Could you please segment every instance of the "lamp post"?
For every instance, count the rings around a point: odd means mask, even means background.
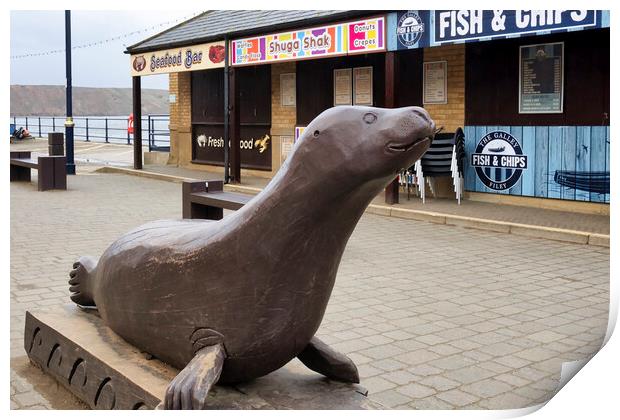
[[[65,10],[65,41],[66,63],[66,114],[65,127],[66,149],[66,166],[67,174],[71,175],[75,174],[74,151],[74,122],[72,116],[72,86],[71,63],[71,19],[70,10]]]

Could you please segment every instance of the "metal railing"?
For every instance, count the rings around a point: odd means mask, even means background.
[[[101,141],[107,143],[125,144],[130,145],[133,141],[133,136],[128,133],[127,126],[128,121],[127,117],[73,117],[75,139],[87,141]],[[151,114],[142,118],[141,124],[143,136],[143,140],[148,140],[149,151],[170,151],[169,114]],[[29,116],[12,116],[12,121],[16,129],[23,127],[39,137],[46,136],[49,132],[64,131],[65,117]]]

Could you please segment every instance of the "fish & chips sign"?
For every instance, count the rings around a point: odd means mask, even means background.
[[[599,10],[410,10],[390,13],[387,17],[388,50],[419,48],[430,47],[456,43],[482,41],[503,38],[546,34],[557,31],[595,29],[609,26],[609,11]]]
[[[527,157],[523,152],[522,148],[519,142],[515,137],[508,133],[503,131],[493,131],[484,135],[480,140],[474,152],[471,156],[471,164],[475,169],[477,176],[484,185],[493,190],[507,190],[514,186],[520,180],[523,170],[527,170]]]
[[[224,41],[221,42],[209,43],[174,49],[131,55],[131,76],[140,76],[198,70],[201,70],[224,67],[225,51]]]

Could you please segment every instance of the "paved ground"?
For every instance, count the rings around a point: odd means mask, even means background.
[[[93,165],[101,166],[108,165],[128,167],[133,165],[133,145],[118,144],[99,142],[89,142],[77,140],[74,143],[74,158],[75,162],[81,168]],[[47,155],[48,151],[47,138],[35,138],[30,140],[20,141],[11,144],[10,150],[25,150],[32,151],[34,155],[40,154]],[[148,146],[145,146],[142,151],[148,151]]]
[[[609,249],[530,238],[367,214],[362,218],[347,247],[332,296],[318,336],[353,359],[359,367],[362,385],[368,389],[370,399],[388,408],[519,408],[550,399],[559,379],[561,362],[585,358],[598,350],[606,331],[609,299]],[[83,175],[68,178],[69,191],[36,192],[36,184],[11,183],[11,408],[82,408],[58,385],[49,384],[25,359],[22,342],[25,309],[57,306],[68,302],[67,275],[73,261],[80,255],[98,255],[118,236],[141,223],[160,218],[180,217],[182,193],[178,184],[122,175],[79,172]]]
[[[452,199],[437,199],[428,194],[424,205],[419,198],[412,195],[408,201],[406,193],[401,192],[400,203],[392,207],[441,213],[445,214],[480,218],[484,219],[541,226],[606,234],[610,233],[610,219],[608,215],[585,214],[510,205],[501,205],[497,204],[464,200],[460,206]],[[97,167],[104,165],[127,167],[133,167],[133,146],[79,141],[75,141],[75,160],[79,165],[78,170],[90,171]],[[208,172],[177,167],[169,165],[145,165],[144,169],[148,171],[177,176],[200,179],[223,179],[223,169],[218,172]],[[12,150],[30,150],[47,154],[47,139],[37,139],[10,145]],[[242,177],[242,185],[262,188],[268,183],[268,179],[256,177]],[[372,203],[386,206],[382,193]],[[149,149],[145,146],[144,151]]]
[[[490,220],[581,231],[593,233],[610,234],[610,219],[609,215],[587,214],[537,208],[463,200],[460,206],[455,200],[450,198],[435,198],[428,195],[425,203],[413,195],[407,200],[407,193],[401,192],[400,197],[400,203],[391,207],[440,213],[445,214],[479,218]],[[147,171],[177,176],[200,179],[223,179],[223,172],[208,172],[177,167],[169,165],[147,165],[143,168]],[[263,188],[269,180],[256,177],[242,177],[242,185],[259,188]],[[373,200],[373,204],[386,206],[383,192]]]

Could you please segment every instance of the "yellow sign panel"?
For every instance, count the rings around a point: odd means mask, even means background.
[[[224,67],[225,53],[224,40],[219,42],[209,43],[152,52],[130,55],[131,76],[142,76],[189,71],[201,70]]]

